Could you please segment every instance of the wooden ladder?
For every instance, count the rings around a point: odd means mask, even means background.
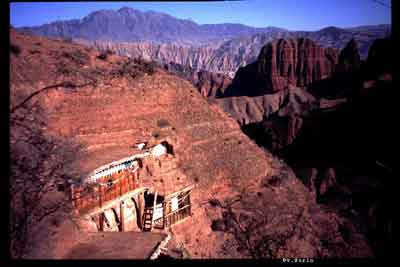
[[[157,190],[154,195],[154,198],[153,207],[149,208],[145,208],[144,211],[143,220],[142,231],[152,231],[153,227],[153,216],[156,206],[157,194]]]
[[[153,208],[145,208],[143,216],[143,220],[142,231],[151,231],[153,226]]]

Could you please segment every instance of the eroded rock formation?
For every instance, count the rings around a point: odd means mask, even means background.
[[[199,25],[192,21],[175,18],[167,14],[150,11],[146,12],[125,7],[118,10],[102,10],[93,12],[81,19],[75,20],[59,21],[35,27],[21,27],[19,30],[50,37],[82,39],[99,49],[107,47],[122,55],[136,57],[149,57],[163,63],[173,62],[180,64],[188,64],[197,71],[202,70],[227,74],[235,73],[239,67],[254,62],[261,48],[269,42],[282,38],[307,38],[324,47],[333,47],[342,50],[351,39],[355,39],[360,44],[360,53],[363,59],[367,56],[369,46],[376,38],[383,38],[390,34],[391,26],[386,24],[363,26],[351,28],[326,27],[317,31],[290,31],[282,28],[272,27],[257,28],[233,23]]]
[[[175,63],[171,62],[167,64],[160,64],[165,70],[178,76],[184,78],[188,80],[197,88],[201,95],[205,97],[212,98],[218,97],[223,95],[227,87],[231,84],[232,80],[229,76],[221,73],[215,73],[204,70],[197,71],[194,69],[186,65],[185,66]]]
[[[262,48],[258,57],[257,61],[238,70],[234,80],[232,86],[227,89],[225,96],[238,96],[242,95],[253,96],[262,95],[276,92],[282,90],[290,85],[300,87],[304,87],[313,82],[321,80],[332,75],[335,69],[338,54],[335,49],[321,47],[310,40],[301,38],[302,39],[280,39],[267,44]]]
[[[341,53],[341,63],[349,63],[332,77],[318,84],[319,92],[315,87],[311,87],[319,105],[309,108],[285,111],[284,106],[273,115],[259,123],[251,124],[243,127],[244,131],[261,145],[268,148],[281,157],[290,165],[318,202],[331,208],[338,214],[342,214],[359,228],[363,235],[369,239],[376,255],[382,256],[391,254],[390,247],[393,243],[391,226],[393,219],[390,212],[393,201],[392,185],[395,166],[391,141],[395,139],[393,126],[395,101],[395,88],[392,82],[393,59],[390,55],[393,48],[390,39],[382,39],[375,42],[371,47],[371,59],[367,59],[365,64],[358,65],[359,59],[355,43],[350,42],[346,50]],[[301,129],[297,130],[299,124],[295,121],[300,121]]]
[[[344,73],[348,73],[353,72],[357,70],[361,67],[361,60],[358,49],[358,44],[353,38],[340,53],[339,56],[338,65],[336,69],[337,74]]]
[[[23,224],[25,231],[18,229],[10,236],[14,245],[13,256],[27,258],[65,258],[69,249],[79,242],[81,230],[74,223],[75,217],[68,208],[68,192],[59,191],[49,185],[36,200],[36,206],[25,206],[27,193],[36,187],[30,184],[22,183],[18,174],[35,174],[36,183],[42,190],[55,176],[61,181],[79,178],[84,170],[98,168],[98,163],[110,158],[120,158],[131,154],[133,144],[145,141],[158,142],[165,140],[174,147],[174,155],[168,164],[154,162],[156,169],[149,169],[148,181],[172,187],[183,182],[190,182],[196,185],[191,196],[193,216],[172,228],[173,239],[184,247],[189,258],[256,258],[299,257],[303,258],[328,257],[367,257],[372,255],[364,238],[358,234],[357,228],[346,227],[347,233],[342,233],[341,228],[350,223],[318,205],[308,190],[295,176],[290,168],[267,151],[260,148],[243,133],[238,124],[216,105],[210,104],[189,82],[158,69],[151,71],[147,65],[143,66],[126,58],[110,55],[106,60],[98,58],[99,53],[78,45],[20,34],[12,30],[10,39],[13,45],[20,47],[20,53],[11,52],[11,106],[13,123],[11,127],[12,171],[10,179],[13,191],[11,225]],[[42,148],[36,141],[38,136],[54,141],[53,145],[59,148],[58,140],[68,141],[78,145],[73,149],[51,150]],[[57,174],[17,163],[34,161],[52,166],[57,170]],[[41,91],[22,106],[20,100],[55,81],[62,83],[56,89]],[[25,127],[24,119],[38,115],[33,106],[40,107],[43,123]],[[55,166],[52,156],[68,156]],[[34,214],[28,221],[20,220],[22,214]],[[32,127],[40,129],[38,133],[32,132]],[[19,190],[25,194],[13,194]],[[44,205],[48,208],[36,210]],[[17,239],[18,234],[25,238]],[[66,209],[56,209],[61,206]]]

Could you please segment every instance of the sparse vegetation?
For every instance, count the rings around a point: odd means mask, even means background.
[[[76,72],[77,71],[70,66],[70,65],[65,62],[58,62],[56,66],[57,72],[61,74],[68,75]]]
[[[132,61],[129,60],[121,64],[121,66],[117,69],[112,72],[112,74],[116,74],[121,76],[128,75],[132,77],[132,78],[136,78],[138,76],[139,72],[136,65],[134,65]]]
[[[10,124],[13,130],[11,132],[11,140],[17,140],[19,134],[23,134],[24,138],[11,147],[10,154],[11,163],[10,168],[10,219],[9,232],[11,255],[14,257],[21,257],[25,252],[26,247],[29,247],[29,233],[34,230],[38,223],[47,218],[51,218],[55,213],[58,216],[53,219],[53,225],[59,225],[59,214],[69,214],[71,206],[62,199],[50,203],[46,202],[46,197],[50,192],[66,190],[60,187],[69,179],[71,169],[67,166],[72,162],[80,147],[72,143],[67,140],[58,138],[51,138],[45,135],[42,130],[42,126],[46,125],[45,118],[43,110],[37,102],[28,102],[30,95],[22,104],[16,106],[21,108],[14,109],[10,115],[11,117]]]
[[[63,57],[67,58],[80,65],[86,65],[89,61],[89,56],[85,53],[78,49],[72,52],[63,52],[62,55]]]
[[[224,210],[222,213],[222,218],[213,220],[210,227],[214,231],[220,231],[231,234],[233,237],[233,241],[227,241],[222,248],[229,251],[232,247],[236,247],[238,251],[246,252],[253,258],[276,258],[278,252],[294,234],[303,217],[303,210],[300,210],[293,219],[293,223],[288,223],[289,227],[282,231],[265,231],[267,228],[272,229],[271,226],[276,226],[282,224],[283,220],[274,218],[269,214],[264,214],[260,218],[255,218],[244,213],[237,214],[232,207],[232,206],[235,201],[226,202],[223,204],[217,199],[209,199],[209,204],[214,207],[218,206]]]
[[[106,52],[101,52],[97,57],[98,59],[106,61],[108,57],[108,53]]]
[[[12,43],[10,45],[10,50],[14,55],[18,56],[22,51],[19,45]]]
[[[221,204],[219,200],[217,199],[210,199],[209,202],[209,204],[213,207],[221,206]]]
[[[170,126],[170,122],[169,124],[168,120],[164,119],[159,119],[157,122],[158,127],[163,128],[165,128]]]
[[[142,67],[142,70],[146,73],[150,75],[154,74],[156,65],[157,64],[153,61],[147,61],[141,58],[135,58],[134,61],[134,63]]]
[[[108,56],[115,54],[112,50],[108,49],[107,50],[101,51],[99,55],[98,54],[97,58],[103,60],[107,60],[108,58]]]
[[[30,94],[26,97],[25,97],[23,101],[11,108],[10,112],[12,115],[18,110],[26,106],[27,102],[28,104],[32,98],[46,91],[52,90],[60,88],[71,89],[79,88],[80,87],[84,87],[94,83],[94,81],[78,85],[70,81],[63,81],[63,82],[56,84],[44,87]]]
[[[38,50],[30,50],[30,52],[29,50],[30,54],[38,54],[42,53]]]
[[[116,75],[122,76],[127,75],[131,76],[133,78],[139,77],[145,73],[149,75],[150,75],[154,74],[156,65],[155,62],[149,62],[140,58],[138,59],[129,59],[121,64],[119,64],[120,66],[116,69],[111,72],[111,74]]]
[[[225,225],[224,220],[220,219],[215,219],[217,220],[213,220],[211,225],[211,229],[214,231],[225,231],[226,229]]]

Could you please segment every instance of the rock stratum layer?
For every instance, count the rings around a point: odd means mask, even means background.
[[[79,39],[97,48],[108,48],[123,55],[131,55],[132,57],[149,56],[153,59],[165,63],[173,62],[184,65],[188,64],[196,70],[203,70],[228,74],[236,72],[239,67],[251,63],[256,60],[260,50],[266,43],[282,38],[307,38],[324,47],[333,47],[342,50],[351,39],[355,39],[359,44],[361,57],[366,58],[368,49],[374,39],[387,37],[391,30],[391,25],[371,25],[348,28],[328,27],[315,31],[290,31],[282,28],[272,27],[253,27],[232,23],[200,25],[190,20],[179,19],[164,13],[150,11],[144,12],[134,9],[125,7],[118,10],[101,10],[93,12],[81,19],[59,21],[35,27],[20,27],[19,30],[42,36],[62,38]]]
[[[356,43],[352,40],[341,52],[336,74],[330,78],[309,88],[315,96],[314,105],[303,105],[297,109],[287,108],[296,103],[295,98],[288,99],[287,105],[282,105],[275,113],[259,122],[245,125],[242,129],[260,145],[284,159],[294,170],[315,196],[317,202],[329,206],[359,225],[378,258],[394,255],[392,232],[393,216],[391,212],[395,194],[393,191],[395,178],[395,153],[391,142],[395,139],[393,122],[396,116],[394,111],[396,90],[392,80],[394,62],[392,41],[388,39],[378,39],[373,44],[369,52],[371,56],[361,65]]]
[[[308,39],[280,39],[267,44],[262,48],[257,60],[253,63],[239,69],[231,86],[226,91],[224,96],[242,96],[240,95],[253,96],[264,95],[282,90],[290,85],[300,87],[304,87],[313,82],[321,80],[332,75],[338,60],[338,51],[331,48],[323,48]]]
[[[196,70],[205,70],[232,76],[241,67],[256,61],[260,51],[267,43],[283,38],[290,39],[306,38],[325,48],[330,48],[343,49],[348,43],[352,39],[356,40],[358,44],[361,58],[366,59],[369,47],[375,39],[387,37],[390,33],[390,26],[386,25],[380,25],[376,26],[368,26],[359,28],[343,29],[332,27],[325,28],[314,32],[302,32],[279,30],[271,30],[267,32],[259,33],[252,35],[236,37],[227,41],[218,41],[200,46],[186,45],[175,43],[165,43],[161,44],[145,40],[138,42],[117,42],[114,40],[89,40],[78,38],[74,41],[92,46],[98,49],[103,50],[109,49],[121,55],[129,55],[133,57],[140,57],[149,58],[164,63],[169,63],[171,62],[191,67]]]
[[[197,71],[187,66],[183,66],[179,64],[173,63],[172,62],[168,64],[161,64],[161,67],[169,72],[178,76],[186,79],[190,81],[204,97],[212,98],[219,97],[223,96],[226,89],[231,83],[232,79],[226,75],[218,73],[215,73],[203,70]]]
[[[174,148],[174,157],[156,163],[150,176],[151,182],[179,187],[183,181],[197,185],[192,194],[193,216],[172,228],[173,239],[184,247],[189,258],[260,258],[297,257],[306,258],[329,257],[368,257],[372,255],[366,242],[349,221],[317,205],[309,192],[288,167],[268,152],[260,148],[241,132],[239,125],[216,105],[209,104],[189,82],[158,69],[154,73],[146,66],[135,65],[126,58],[110,55],[106,60],[98,58],[98,52],[73,44],[18,33],[11,29],[11,110],[12,114],[11,133],[11,226],[12,253],[15,257],[34,258],[65,258],[69,249],[78,242],[81,229],[77,228],[70,210],[68,195],[61,185],[68,179],[75,179],[91,168],[106,160],[120,158],[132,152],[132,145],[138,142],[149,141],[155,143],[166,139]],[[18,105],[30,94],[53,84],[62,84],[56,88],[42,90],[23,105]],[[344,226],[348,231],[341,231]]]

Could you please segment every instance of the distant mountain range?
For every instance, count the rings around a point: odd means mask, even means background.
[[[353,38],[357,41],[361,57],[366,58],[369,47],[375,39],[386,37],[391,34],[391,26],[387,24],[346,28],[329,27],[316,31],[290,31],[282,28],[272,27],[257,28],[239,24],[228,23],[220,24],[208,24],[200,25],[190,20],[179,19],[167,14],[150,11],[145,12],[125,7],[118,10],[102,10],[91,13],[82,19],[59,21],[35,27],[22,27],[17,30],[43,36],[74,39],[78,42],[93,46],[99,49],[110,49],[121,55],[149,58],[164,63],[175,63],[187,66],[196,70],[202,70],[233,75],[239,67],[253,62],[257,59],[260,49],[267,43],[280,38],[309,38],[321,46],[341,49]]]
[[[118,10],[101,10],[93,12],[81,19],[59,21],[35,27],[23,27],[18,29],[24,31],[28,31],[37,35],[68,38],[80,38],[90,40],[102,40],[124,42],[151,41],[164,43],[167,42],[174,42],[182,44],[202,44],[216,40],[224,40],[243,35],[249,35],[264,32],[283,32],[287,30],[274,27],[257,28],[244,25],[231,23],[217,24],[208,24],[200,25],[190,20],[180,19],[174,17],[167,14],[151,11],[144,12],[131,8],[125,7]]]

